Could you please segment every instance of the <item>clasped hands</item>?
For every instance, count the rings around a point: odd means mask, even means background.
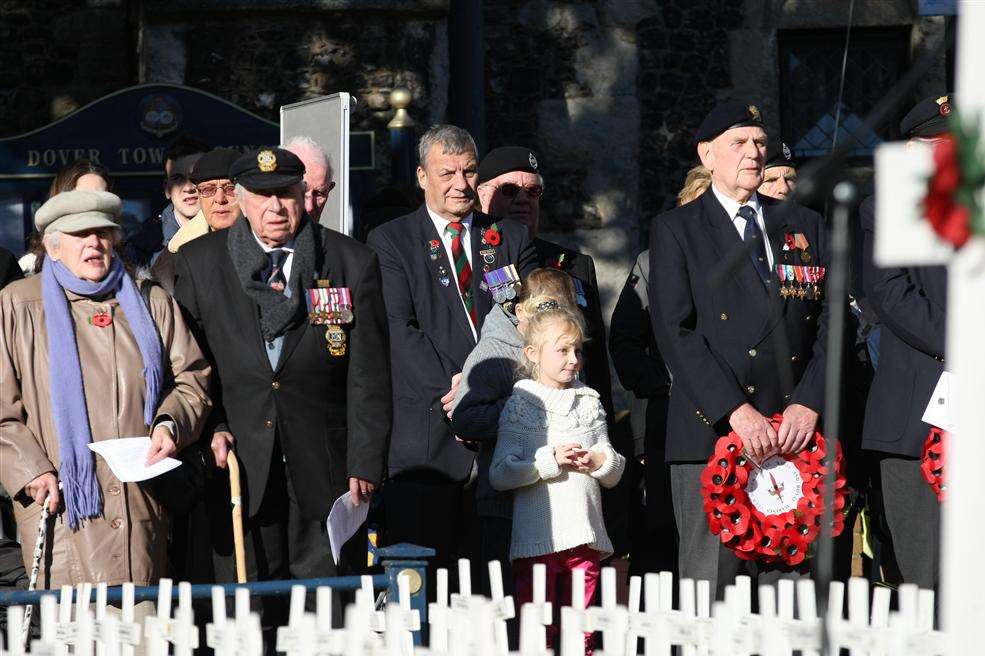
[[[581,444],[572,442],[554,447],[554,457],[557,464],[561,467],[588,474],[597,470],[604,464],[607,455],[603,452],[583,449]]]
[[[750,403],[744,403],[731,413],[729,420],[731,427],[742,440],[745,451],[759,462],[768,457],[777,454],[797,453],[803,449],[813,435],[818,418],[818,413],[808,407],[798,404],[792,404],[785,409],[779,429],[775,430],[769,420],[760,413]]]

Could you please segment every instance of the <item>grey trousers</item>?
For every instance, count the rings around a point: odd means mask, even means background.
[[[809,566],[806,562],[795,568],[765,565],[739,559],[730,550],[722,546],[719,537],[711,533],[703,508],[700,477],[706,463],[670,463],[672,502],[679,535],[678,551],[679,577],[697,580],[708,580],[717,600],[723,600],[726,586],[733,584],[737,575],[753,576],[755,584],[775,585],[780,578],[798,579],[809,576]]]
[[[921,588],[936,590],[939,580],[940,542],[940,506],[935,495],[922,476],[919,459],[886,454],[880,460],[881,485],[886,519],[892,538],[893,547],[902,577],[904,582],[916,584]]]

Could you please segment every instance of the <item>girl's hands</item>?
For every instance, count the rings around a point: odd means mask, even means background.
[[[604,463],[606,459],[606,453],[598,451],[591,451],[581,450],[576,457],[576,467],[579,472],[589,474],[599,469]]]
[[[566,467],[577,468],[577,456],[584,451],[579,443],[569,443],[555,447],[554,452],[555,460],[560,467]]]

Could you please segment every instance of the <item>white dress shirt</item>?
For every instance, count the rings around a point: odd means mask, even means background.
[[[722,193],[712,184],[711,189],[717,199],[731,219],[741,239],[744,240],[744,233],[746,225],[746,219],[737,214],[742,204]],[[773,268],[773,255],[768,235],[766,231],[764,214],[762,206],[759,202],[757,194],[754,192],[744,205],[749,205],[756,213],[756,220],[761,232],[764,242],[768,264],[771,272]]]
[[[452,253],[452,235],[446,228],[450,222],[426,206],[427,211],[439,235],[451,267],[448,272],[451,285],[457,285],[457,280]],[[464,225],[461,234],[461,243],[471,267],[472,267],[471,238],[470,239],[472,217],[470,213],[459,221]],[[474,339],[477,339],[477,332],[470,318],[469,323]],[[464,299],[460,295],[463,310],[468,316],[468,311]],[[477,275],[473,266],[473,276]]]

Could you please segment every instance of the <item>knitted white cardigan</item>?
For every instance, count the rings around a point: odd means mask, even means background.
[[[555,553],[582,545],[588,545],[606,556],[612,553],[612,546],[605,529],[601,506],[599,483],[610,488],[619,482],[626,460],[612,448],[607,435],[604,410],[596,391],[578,382],[571,388],[558,390],[526,378],[517,383],[500,416],[498,439],[490,470],[490,483],[497,490],[514,490],[511,560]],[[580,443],[584,449],[606,453],[605,463],[589,475],[558,466],[554,456],[554,447],[571,442]]]

